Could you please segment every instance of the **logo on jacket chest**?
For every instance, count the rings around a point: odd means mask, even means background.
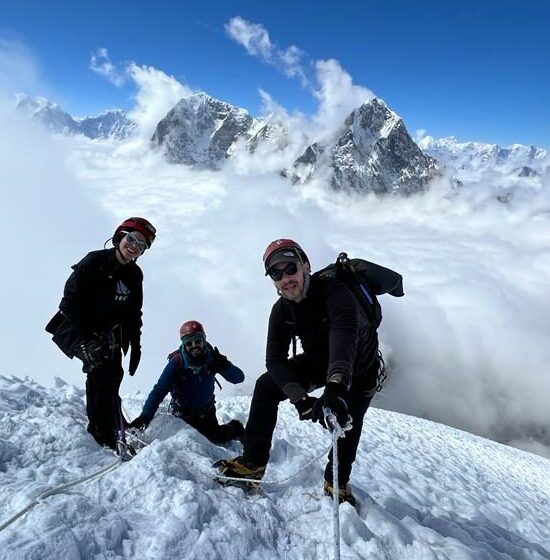
[[[130,295],[130,291],[128,287],[124,283],[122,280],[118,280],[116,285],[115,294],[115,302],[123,303],[127,301]]]

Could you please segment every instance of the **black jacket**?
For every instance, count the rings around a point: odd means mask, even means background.
[[[73,272],[66,282],[59,310],[46,326],[46,330],[54,335],[53,340],[69,357],[73,357],[77,345],[82,341],[114,331],[125,353],[130,343],[135,348],[139,347],[142,322],[142,292],[143,274],[138,265],[133,261],[125,265],[120,264],[116,257],[114,248],[89,252],[81,261],[73,266]]]
[[[312,276],[310,282],[307,297],[298,303],[281,298],[273,305],[269,321],[266,355],[266,366],[275,381],[292,402],[299,400],[307,391],[308,380],[301,379],[288,356],[292,337],[296,335],[300,340],[303,353],[309,364],[308,368],[318,371],[324,383],[331,379],[336,379],[349,387],[357,376],[363,376],[362,380],[368,386],[376,384],[377,368],[372,366],[377,363],[378,339],[376,328],[369,325],[365,313],[352,293],[339,278],[322,279]],[[363,378],[370,375],[371,380]]]

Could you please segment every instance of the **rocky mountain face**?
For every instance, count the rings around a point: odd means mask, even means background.
[[[291,169],[284,172],[295,183],[304,183],[321,174],[328,174],[333,188],[365,192],[410,194],[425,189],[427,184],[438,172],[437,163],[430,157],[425,155],[408,134],[402,120],[378,98],[364,104],[349,115],[338,131],[329,141],[311,143],[295,161]],[[281,123],[253,119],[246,111],[210,97],[201,93],[182,99],[158,124],[152,139],[154,144],[163,148],[170,162],[217,169],[231,156],[239,146],[254,154],[258,150],[270,151],[285,149],[288,145],[288,135]]]
[[[477,180],[488,174],[497,174],[508,177],[531,178],[541,176],[550,165],[550,159],[546,150],[531,145],[527,146],[519,144],[504,147],[494,144],[475,142],[460,142],[454,137],[435,139],[427,135],[418,142],[419,147],[442,163],[448,171],[462,181]]]
[[[75,135],[80,134],[92,139],[105,139],[110,138],[120,140],[128,138],[135,129],[135,123],[129,119],[123,111],[117,109],[106,112],[96,116],[80,118],[75,118],[61,109],[58,105],[44,98],[33,98],[21,94],[17,96],[16,109],[42,124],[52,133]]]
[[[295,162],[290,175],[293,183],[303,183],[320,174],[328,176],[334,189],[374,193],[379,194],[396,193],[406,195],[425,190],[428,182],[439,173],[437,163],[434,159],[424,154],[408,133],[401,118],[388,108],[382,100],[374,98],[353,111],[346,119],[334,136],[327,141],[312,143]]]
[[[224,160],[231,156],[239,143],[246,144],[255,134],[259,124],[245,110],[213,98],[202,92],[180,100],[158,124],[152,138],[152,143],[164,149],[168,161],[207,168],[217,169]]]

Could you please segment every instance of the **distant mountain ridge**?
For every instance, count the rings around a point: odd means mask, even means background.
[[[454,137],[435,139],[430,136],[426,136],[417,142],[419,147],[443,164],[448,170],[459,178],[468,179],[478,177],[486,173],[498,173],[522,178],[537,177],[546,171],[550,165],[549,153],[544,149],[529,145],[514,144],[509,146],[478,142],[460,142]]]
[[[402,119],[380,99],[374,97],[352,111],[329,137],[305,139],[296,154],[288,153],[289,163],[280,173],[296,184],[303,184],[318,178],[325,179],[334,189],[364,193],[409,195],[427,189],[431,180],[444,172],[456,179],[459,184],[497,177],[508,183],[512,180],[518,185],[534,185],[550,168],[550,157],[545,149],[517,144],[504,147],[494,144],[475,142],[460,142],[454,137],[438,139],[426,136],[416,142],[410,136]],[[271,115],[265,118],[254,118],[245,110],[200,92],[181,99],[158,123],[151,139],[152,145],[162,149],[169,162],[207,169],[219,169],[239,151],[269,155],[289,148],[289,132],[285,128],[285,121]],[[50,101],[18,94],[16,109],[40,122],[53,133],[80,134],[92,139],[106,139],[125,140],[133,134],[137,126],[122,110],[112,110],[93,117],[75,118]]]
[[[39,122],[51,132],[71,135],[80,134],[92,139],[105,139],[110,138],[118,140],[123,140],[129,137],[135,129],[136,124],[128,118],[125,112],[119,109],[107,111],[96,116],[80,118],[75,118],[61,109],[57,104],[41,97],[33,98],[19,93],[16,97],[16,110],[24,113],[31,118]]]

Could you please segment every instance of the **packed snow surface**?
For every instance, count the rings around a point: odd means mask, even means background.
[[[247,494],[239,488],[223,487],[211,479],[213,461],[236,455],[241,449],[236,442],[225,448],[215,446],[178,419],[160,411],[143,437],[152,442],[133,459],[101,477],[45,499],[0,533],[0,558],[5,559],[108,559],[129,558],[152,559],[324,559],[333,558],[332,502],[322,494],[323,458],[302,469],[312,459],[323,454],[330,445],[330,436],[318,425],[300,421],[291,404],[282,404],[266,480],[279,481],[298,473],[289,482],[265,485],[263,493]],[[360,503],[358,512],[347,504],[340,506],[342,559],[394,559],[527,560],[550,559],[550,463],[547,459],[486,440],[439,424],[373,407],[368,411],[351,485]],[[84,391],[57,379],[55,388],[46,388],[29,379],[0,376],[0,525],[45,491],[84,476],[112,463],[116,458],[97,446],[85,430]],[[223,398],[223,392],[218,395],[218,416],[222,422],[234,417],[246,421],[249,397]],[[124,398],[124,405],[131,417],[139,413],[145,394]]]

